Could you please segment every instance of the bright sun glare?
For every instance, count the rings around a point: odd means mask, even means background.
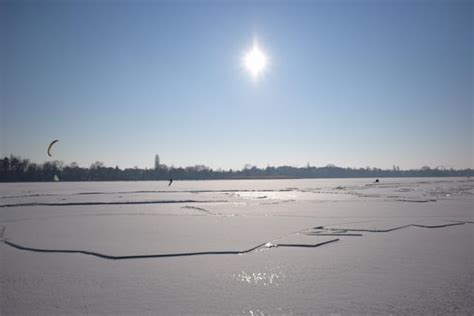
[[[253,45],[244,55],[242,61],[243,65],[246,69],[251,75],[254,80],[258,79],[262,72],[267,68],[268,64],[268,59],[266,55],[262,49],[258,45],[257,41],[254,41]]]

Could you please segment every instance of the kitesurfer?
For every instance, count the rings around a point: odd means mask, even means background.
[[[52,157],[51,150],[53,145],[59,141],[60,140],[55,139],[57,140],[53,140],[49,145],[47,149],[47,153],[49,157]]]

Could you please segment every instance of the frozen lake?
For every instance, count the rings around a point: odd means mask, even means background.
[[[373,183],[373,179],[251,180],[223,181],[176,181],[170,186],[165,182],[124,182],[20,183],[0,184],[0,314],[5,315],[30,314],[243,314],[255,315],[308,313],[313,314],[474,314],[474,180],[466,178],[412,178],[408,179],[381,179],[380,183]]]

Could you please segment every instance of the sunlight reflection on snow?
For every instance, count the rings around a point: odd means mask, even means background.
[[[283,275],[282,271],[274,272],[251,272],[241,271],[239,274],[233,275],[233,278],[239,281],[249,284],[261,285],[266,286],[278,286],[279,282],[278,281],[282,279],[284,275]]]

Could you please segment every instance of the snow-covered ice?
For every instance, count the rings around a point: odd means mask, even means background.
[[[175,181],[169,188],[167,182],[126,182],[20,183],[0,184],[0,314],[5,315],[28,314],[254,314],[395,314],[474,314],[474,180],[467,178],[419,178],[415,179],[381,179],[381,183],[373,183],[373,179],[255,180],[223,181]]]

